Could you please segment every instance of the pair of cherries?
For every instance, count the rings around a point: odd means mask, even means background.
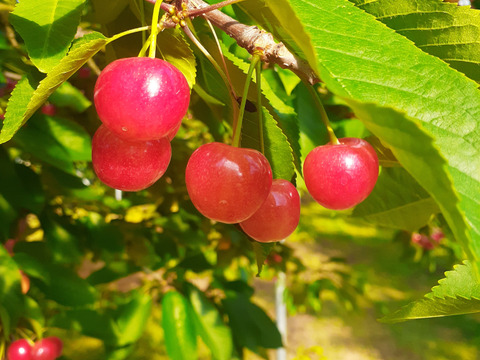
[[[63,344],[61,340],[57,337],[48,337],[36,342],[33,346],[25,339],[20,339],[11,343],[7,351],[7,360],[55,360],[62,354]]]
[[[92,143],[92,161],[94,169],[99,179],[110,187],[125,191],[137,191],[147,188],[157,181],[166,171],[171,159],[171,141],[181,126],[181,121],[188,109],[190,98],[190,90],[184,75],[175,67],[162,59],[141,57],[120,59],[109,64],[99,75],[94,88],[94,101],[98,116],[103,123],[95,133]]]
[[[202,214],[210,219],[226,223],[238,223],[249,236],[260,242],[268,242],[282,240],[292,233],[298,224],[300,215],[300,201],[298,193],[294,186],[288,181],[279,179],[273,180],[270,166],[266,158],[257,150],[237,148],[219,143],[210,143],[200,147],[191,155],[186,170],[186,184],[189,195],[194,205]],[[378,177],[379,162],[375,151],[369,143],[361,139],[353,138],[343,138],[336,144],[329,144],[317,147],[307,155],[304,165],[304,177],[307,188],[314,199],[324,207],[337,210],[348,209],[363,201],[372,191]]]

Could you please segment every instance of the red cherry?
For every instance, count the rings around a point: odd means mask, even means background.
[[[84,79],[89,78],[91,74],[91,69],[87,66],[83,66],[78,70],[77,74],[79,78]]]
[[[211,219],[226,223],[237,223],[245,220],[253,214],[258,209],[268,196],[272,183],[272,174],[270,166],[264,155],[254,149],[239,148],[216,142],[201,146],[193,153],[188,162],[185,175],[187,188],[191,200],[197,209],[205,216]]]
[[[7,359],[10,360],[33,360],[32,355],[32,348],[30,344],[27,340],[23,339],[20,339],[13,342],[12,342],[7,351]]]
[[[337,145],[329,144],[317,147],[308,154],[303,167],[304,178],[308,191],[317,202],[326,208],[337,210],[348,209],[362,202],[372,191],[378,178],[379,167],[378,158],[374,149],[368,142],[357,138],[342,138]]]
[[[106,126],[102,125],[96,132],[92,141],[92,161],[94,169],[99,179],[107,185],[113,188],[126,191],[136,191],[144,189],[150,186],[158,180],[165,172],[169,164],[171,157],[171,147],[169,141],[165,138],[148,141],[130,141],[122,139],[108,129]]]
[[[11,257],[12,256],[14,255],[14,248],[17,241],[16,239],[9,239],[5,242],[4,246],[7,251]]]
[[[442,240],[445,236],[443,232],[440,228],[436,228],[432,229],[430,237],[431,237],[431,239],[438,243]]]
[[[54,360],[61,355],[63,346],[62,342],[59,338],[55,337],[49,337],[41,340],[37,342],[34,346],[32,350],[32,360]]]
[[[423,234],[417,233],[413,233],[411,238],[412,242],[419,245],[426,250],[432,250],[435,246],[430,240],[428,236]]]
[[[41,111],[44,115],[51,116],[55,116],[56,112],[56,106],[52,104],[46,104],[42,106]]]
[[[111,63],[102,71],[97,80],[94,91],[94,102],[99,117],[104,124],[124,139],[135,140],[152,140],[161,138],[166,136],[179,125],[188,108],[190,97],[190,92],[188,84],[184,76],[177,68],[165,61],[158,59],[139,57],[141,58],[128,58],[117,60]]]
[[[281,240],[287,238],[296,228],[298,224],[300,216],[300,198],[297,190],[290,182],[280,179],[273,180],[270,192],[266,200],[256,212],[250,217],[239,224],[245,233],[254,239],[260,242],[272,242]]]

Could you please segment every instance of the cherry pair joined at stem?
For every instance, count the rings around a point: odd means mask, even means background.
[[[7,360],[55,360],[62,354],[63,344],[61,340],[57,337],[48,337],[36,342],[33,346],[25,339],[20,339],[13,342],[9,347],[7,351]]]
[[[125,58],[111,63],[100,74],[95,85],[94,96],[95,107],[103,125],[97,130],[92,143],[92,162],[96,173],[100,180],[109,186],[124,191],[137,191],[149,187],[165,173],[171,158],[171,141],[181,126],[181,121],[188,108],[190,97],[190,89],[184,76],[177,68],[165,61],[154,58]]]

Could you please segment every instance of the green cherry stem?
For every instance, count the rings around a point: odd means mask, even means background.
[[[232,145],[238,148],[240,144],[241,132],[246,103],[248,95],[249,86],[252,79],[252,75],[257,63],[261,60],[259,55],[254,55],[250,64],[246,79],[239,113],[237,122],[236,122],[234,130],[233,137]]]
[[[156,44],[158,31],[158,27],[159,17],[161,6],[163,0],[160,0],[155,2],[152,18],[152,26],[150,43],[149,56],[151,58],[155,58],[156,54]]]
[[[146,25],[145,14],[145,4],[143,0],[139,0],[140,4],[139,5],[140,9],[141,25],[144,26]],[[145,32],[142,32],[142,43],[144,43],[147,41]]]
[[[124,36],[132,34],[143,31],[149,30],[150,28],[150,26],[144,26],[142,27],[131,29],[128,30],[117,34],[108,39],[108,43],[109,43],[118,39]]]
[[[199,49],[212,64],[222,79],[229,92],[232,104],[233,113],[233,118],[236,119],[238,118],[238,105],[235,94],[234,95],[233,88],[229,80],[217,62],[204,46],[203,46],[190,29],[188,25],[182,27],[184,32],[189,38]],[[192,25],[190,20],[188,19],[186,20]]]
[[[138,57],[144,57],[146,54],[146,52],[149,47],[151,42],[150,43],[151,37],[152,36],[150,33],[150,36],[144,42],[142,47],[138,55]]]
[[[261,72],[262,62],[258,61],[256,65],[256,74],[257,96],[257,105],[258,121],[259,131],[260,145],[262,154],[265,154],[264,140],[263,119],[263,111],[262,100],[261,83],[262,79]]]
[[[316,107],[320,114],[322,122],[323,122],[327,130],[329,136],[330,142],[330,143],[335,145],[340,144],[340,143],[334,132],[332,127],[331,126],[328,116],[324,107],[315,88],[309,84],[305,84],[314,100],[315,104]]]

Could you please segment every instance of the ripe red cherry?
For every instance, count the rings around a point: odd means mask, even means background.
[[[24,339],[20,339],[13,342],[12,342],[7,351],[7,359],[10,360],[33,360],[32,355],[32,348],[28,341]]]
[[[166,136],[179,125],[188,108],[190,97],[190,92],[188,84],[184,76],[176,67],[165,61],[158,59],[139,57],[141,58],[125,58],[112,62],[102,71],[97,80],[94,91],[94,102],[99,117],[104,124],[124,139],[135,140],[152,140],[161,138]]]
[[[300,197],[295,187],[290,182],[280,179],[273,180],[270,192],[266,200],[256,212],[250,217],[239,224],[245,233],[254,239],[260,242],[271,242],[283,240],[291,234],[296,228],[298,224],[300,216]]]
[[[370,144],[364,140],[356,138],[343,138],[339,140],[340,144],[328,144],[317,147],[308,154],[303,167],[304,178],[308,191],[317,202],[326,208],[337,210],[348,209],[362,202],[372,191],[378,178],[379,164],[376,152]]]
[[[55,337],[49,337],[41,340],[37,342],[34,346],[32,350],[32,360],[54,360],[61,355],[63,346],[62,342],[59,338]]]
[[[258,209],[268,196],[272,183],[272,174],[270,166],[264,155],[254,149],[239,148],[216,142],[201,146],[193,153],[188,162],[185,173],[187,189],[192,202],[203,215],[211,219],[226,223],[237,223],[247,219]]]
[[[171,157],[171,147],[169,141],[165,138],[157,140],[145,141],[130,141],[122,139],[108,129],[106,126],[102,125],[96,132],[92,141],[92,161],[94,169],[99,179],[107,185],[113,188],[126,191],[136,191],[144,189],[150,186],[158,180],[165,172],[169,164]]]
[[[51,116],[55,116],[56,114],[56,106],[52,104],[46,104],[42,106],[41,111],[44,115]]]

